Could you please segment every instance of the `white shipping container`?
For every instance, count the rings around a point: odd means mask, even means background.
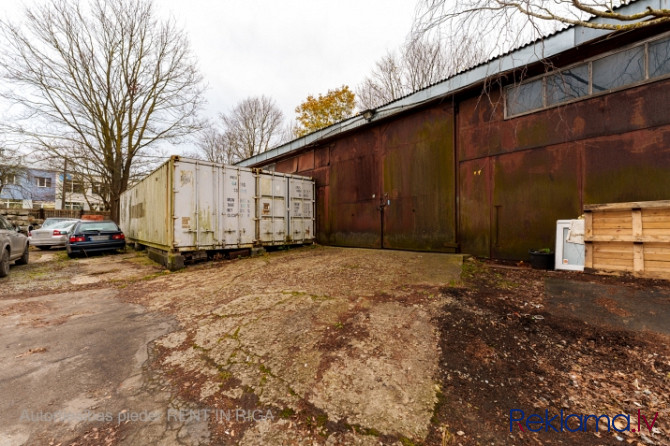
[[[314,182],[310,178],[218,164],[173,156],[170,160],[121,195],[120,208],[120,225],[129,241],[172,253],[183,253],[224,249],[248,248],[258,246],[310,243],[314,238]]]

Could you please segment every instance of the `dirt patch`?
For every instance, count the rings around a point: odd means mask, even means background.
[[[22,315],[29,314],[38,314],[48,312],[53,307],[50,303],[46,302],[34,301],[28,302],[19,302],[7,305],[1,308],[0,309],[0,316]]]
[[[627,317],[631,316],[631,313],[623,309],[618,306],[616,301],[612,299],[605,297],[600,297],[595,300],[596,303],[604,308],[609,312],[615,315],[622,317]]]
[[[668,337],[646,332],[632,332],[610,327],[586,324],[576,313],[570,317],[555,315],[546,298],[544,281],[563,273],[541,272],[528,269],[504,268],[469,261],[464,269],[468,290],[451,292],[455,302],[446,305],[439,319],[441,330],[441,397],[426,444],[553,444],[586,445],[622,444],[670,444],[669,429],[670,362]],[[642,432],[616,432],[601,423],[598,433],[592,421],[587,424],[587,432],[553,432],[552,428],[538,432],[521,432],[517,425],[510,426],[511,410],[523,410],[526,418],[532,414],[553,417],[563,410],[565,414],[602,415],[630,414],[636,430],[638,410],[652,418],[659,413],[651,431],[642,423]],[[596,299],[606,312],[619,311],[608,298],[609,286],[620,288],[628,285],[609,278],[570,273],[561,277],[602,284],[604,297]],[[580,425],[574,417],[565,425],[574,429]],[[652,287],[669,289],[668,284],[654,281]],[[560,421],[554,418],[552,425],[560,429]],[[619,429],[626,427],[617,419]]]
[[[23,299],[30,297],[39,296],[47,292],[56,292],[62,290],[74,291],[92,289],[111,284],[123,287],[163,270],[160,266],[148,260],[145,253],[137,253],[130,250],[124,253],[95,255],[87,258],[69,259],[64,250],[43,252],[35,250],[31,250],[30,264],[12,267],[11,275],[1,281],[3,290],[0,299]]]

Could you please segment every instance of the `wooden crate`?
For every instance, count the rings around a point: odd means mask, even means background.
[[[584,207],[585,225],[585,238],[586,246],[585,269],[606,272],[628,272],[641,277],[670,279],[670,199],[661,201],[638,202],[588,205]]]

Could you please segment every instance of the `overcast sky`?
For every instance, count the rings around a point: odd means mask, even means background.
[[[371,69],[375,61],[391,50],[401,45],[410,29],[414,16],[415,0],[297,0],[275,1],[245,0],[241,1],[219,0],[160,0],[155,3],[162,11],[173,15],[189,34],[203,73],[210,87],[208,114],[213,115],[230,108],[244,98],[263,94],[273,97],[288,118],[294,118],[294,108],[310,94],[325,93],[346,83],[353,89]]]
[[[354,89],[370,71],[375,61],[389,50],[397,49],[404,41],[412,25],[416,4],[416,0],[288,0],[282,1],[262,0],[154,0],[157,10],[165,16],[172,15],[189,36],[200,67],[208,86],[206,116],[213,117],[230,109],[239,101],[247,97],[265,94],[275,99],[287,119],[294,119],[294,108],[310,94],[324,93],[345,84]],[[0,9],[4,17],[18,18],[24,6],[39,2],[28,0],[22,1],[3,0]]]

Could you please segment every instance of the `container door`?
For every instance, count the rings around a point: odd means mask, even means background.
[[[253,244],[255,237],[255,222],[254,207],[255,185],[256,185],[255,176],[251,171],[246,170],[239,170],[239,215],[238,213],[239,222],[238,226],[239,230],[239,243],[244,246]]]
[[[289,220],[290,240],[295,243],[301,243],[313,240],[314,228],[313,208],[314,204],[314,181],[290,177],[289,180],[289,198],[290,202],[289,209]]]
[[[176,161],[174,175],[174,223],[175,247],[182,248],[210,249],[214,247],[216,242],[215,238],[217,221],[217,211],[218,207],[216,186],[218,172],[216,167],[191,162],[187,163]]]
[[[252,245],[254,237],[254,220],[252,212],[254,177],[252,172],[234,167],[227,166],[223,169],[224,173],[223,185],[222,232],[221,237],[226,248],[237,247],[244,245]]]
[[[235,168],[227,166],[223,168],[223,206],[221,211],[223,219],[221,238],[224,246],[229,247],[236,246],[239,242],[239,170]]]
[[[287,196],[288,192],[287,183],[287,177],[278,175],[262,173],[258,175],[258,192],[257,213],[259,220],[259,239],[262,244],[284,244],[287,236]]]
[[[197,226],[197,222],[195,210],[195,204],[197,200],[197,193],[195,185],[195,164],[175,162],[174,171],[173,187],[174,199],[174,248],[192,247],[196,245],[195,235]]]

